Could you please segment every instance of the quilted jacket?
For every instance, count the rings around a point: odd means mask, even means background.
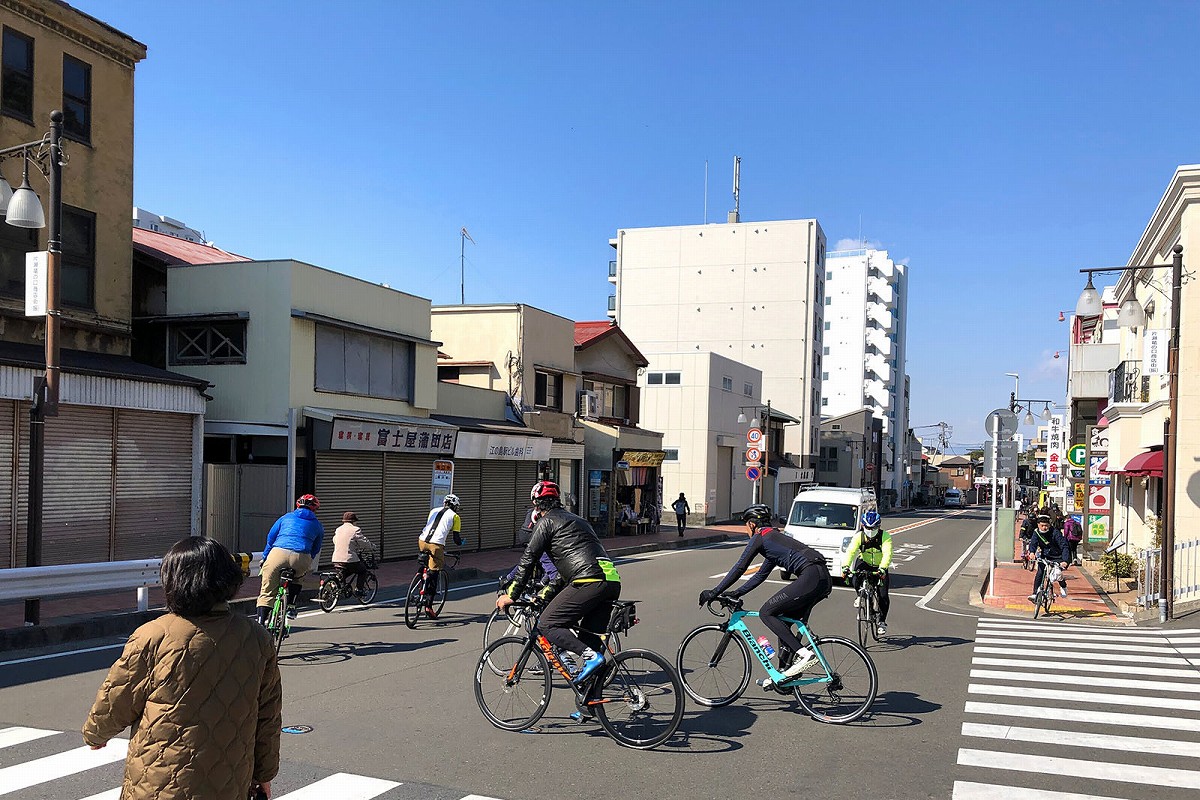
[[[169,613],[136,629],[101,687],[82,731],[87,745],[101,745],[132,725],[121,800],[244,800],[252,783],[272,780],[278,771],[281,724],[281,683],[271,639],[259,624],[219,604],[209,614],[188,619]]]

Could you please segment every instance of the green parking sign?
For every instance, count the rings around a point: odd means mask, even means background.
[[[1067,459],[1070,464],[1075,467],[1080,468],[1084,466],[1086,458],[1086,446],[1082,444],[1075,444],[1068,450]]]

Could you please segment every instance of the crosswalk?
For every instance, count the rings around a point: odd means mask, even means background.
[[[953,800],[1153,800],[1191,796],[1200,788],[1200,630],[1161,630],[1099,627],[1033,620],[980,618],[971,665]]]
[[[119,800],[128,739],[113,739],[105,748],[94,750],[82,745],[80,733],[16,726],[0,727],[0,799],[14,800]],[[283,763],[279,776],[272,782],[274,800],[498,800],[494,798],[421,783],[405,783],[373,777],[339,772],[314,776],[311,765],[291,770]]]

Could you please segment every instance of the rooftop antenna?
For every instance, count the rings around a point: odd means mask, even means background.
[[[460,232],[460,304],[465,305],[465,241],[469,239],[473,245],[476,244],[464,225]]]
[[[728,215],[728,222],[732,223],[736,223],[740,222],[740,166],[741,158],[738,156],[734,156],[733,179],[733,186],[734,208]]]

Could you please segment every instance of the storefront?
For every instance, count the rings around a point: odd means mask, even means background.
[[[538,478],[538,464],[550,459],[551,439],[529,429],[509,428],[510,432],[498,432],[499,426],[483,424],[475,430],[460,431],[455,456],[454,491],[462,502],[463,530],[468,537],[470,549],[494,549],[511,547],[518,543],[518,532],[530,503],[530,490]]]
[[[614,450],[612,467],[608,474],[606,511],[610,511],[603,522],[609,536],[654,530],[661,517],[662,465],[665,454],[663,450]],[[625,526],[620,523],[621,511],[627,507],[632,510],[637,522]]]

